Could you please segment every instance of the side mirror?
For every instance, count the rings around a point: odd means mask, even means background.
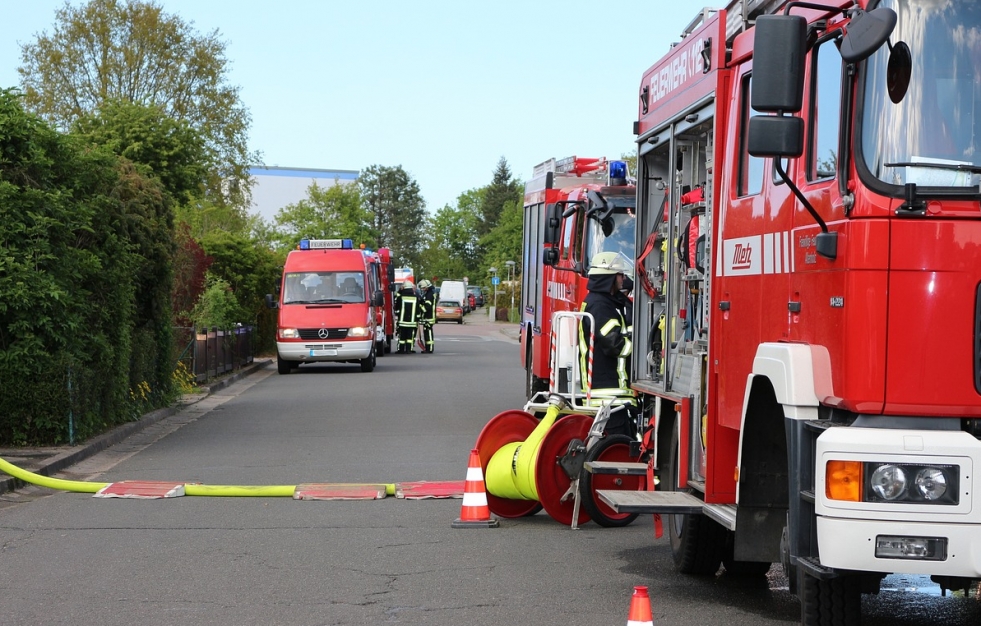
[[[384,292],[380,290],[375,290],[372,295],[371,305],[376,307],[384,305]]]
[[[278,302],[274,298],[272,294],[265,294],[265,300],[266,306],[271,309],[278,308]]]
[[[866,59],[887,42],[897,22],[897,14],[891,9],[883,7],[867,12],[857,10],[853,13],[840,47],[840,53],[843,60],[849,63],[855,63]]]
[[[803,119],[798,117],[778,116],[755,116],[750,119],[749,124],[748,151],[753,157],[799,157],[803,153],[804,131]]]
[[[558,243],[560,236],[561,218],[562,220],[561,210],[562,204],[551,204],[546,207],[545,229],[543,235],[544,243],[554,245]]]
[[[547,266],[554,266],[558,263],[559,257],[558,250],[555,248],[545,248],[543,251],[542,260],[543,264]]]
[[[806,21],[803,16],[765,15],[757,18],[754,29],[754,52],[751,91],[751,105],[754,110],[761,112],[794,113],[800,111],[802,107],[806,44]]]

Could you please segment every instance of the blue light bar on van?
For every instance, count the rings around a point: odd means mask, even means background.
[[[611,180],[620,179],[627,179],[627,165],[625,161],[611,161],[609,165],[609,175]]]
[[[351,239],[301,239],[299,246],[299,250],[326,249],[353,249],[353,243]]]

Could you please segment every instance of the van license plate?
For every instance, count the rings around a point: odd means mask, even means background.
[[[310,357],[327,356],[337,356],[337,349],[320,349],[318,350],[310,350]]]

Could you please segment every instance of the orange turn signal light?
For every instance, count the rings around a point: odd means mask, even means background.
[[[863,465],[861,461],[853,461],[836,460],[827,462],[825,479],[826,489],[826,495],[829,499],[858,502],[862,501]]]

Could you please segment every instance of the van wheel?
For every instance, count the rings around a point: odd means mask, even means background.
[[[291,370],[295,367],[295,363],[282,359],[277,353],[277,367],[278,373],[282,375],[289,374]]]
[[[375,350],[373,345],[370,355],[366,358],[360,360],[360,366],[362,372],[372,372],[376,364],[376,355]]]
[[[375,353],[377,357],[383,357],[385,353],[385,344],[384,339],[375,344]]]

